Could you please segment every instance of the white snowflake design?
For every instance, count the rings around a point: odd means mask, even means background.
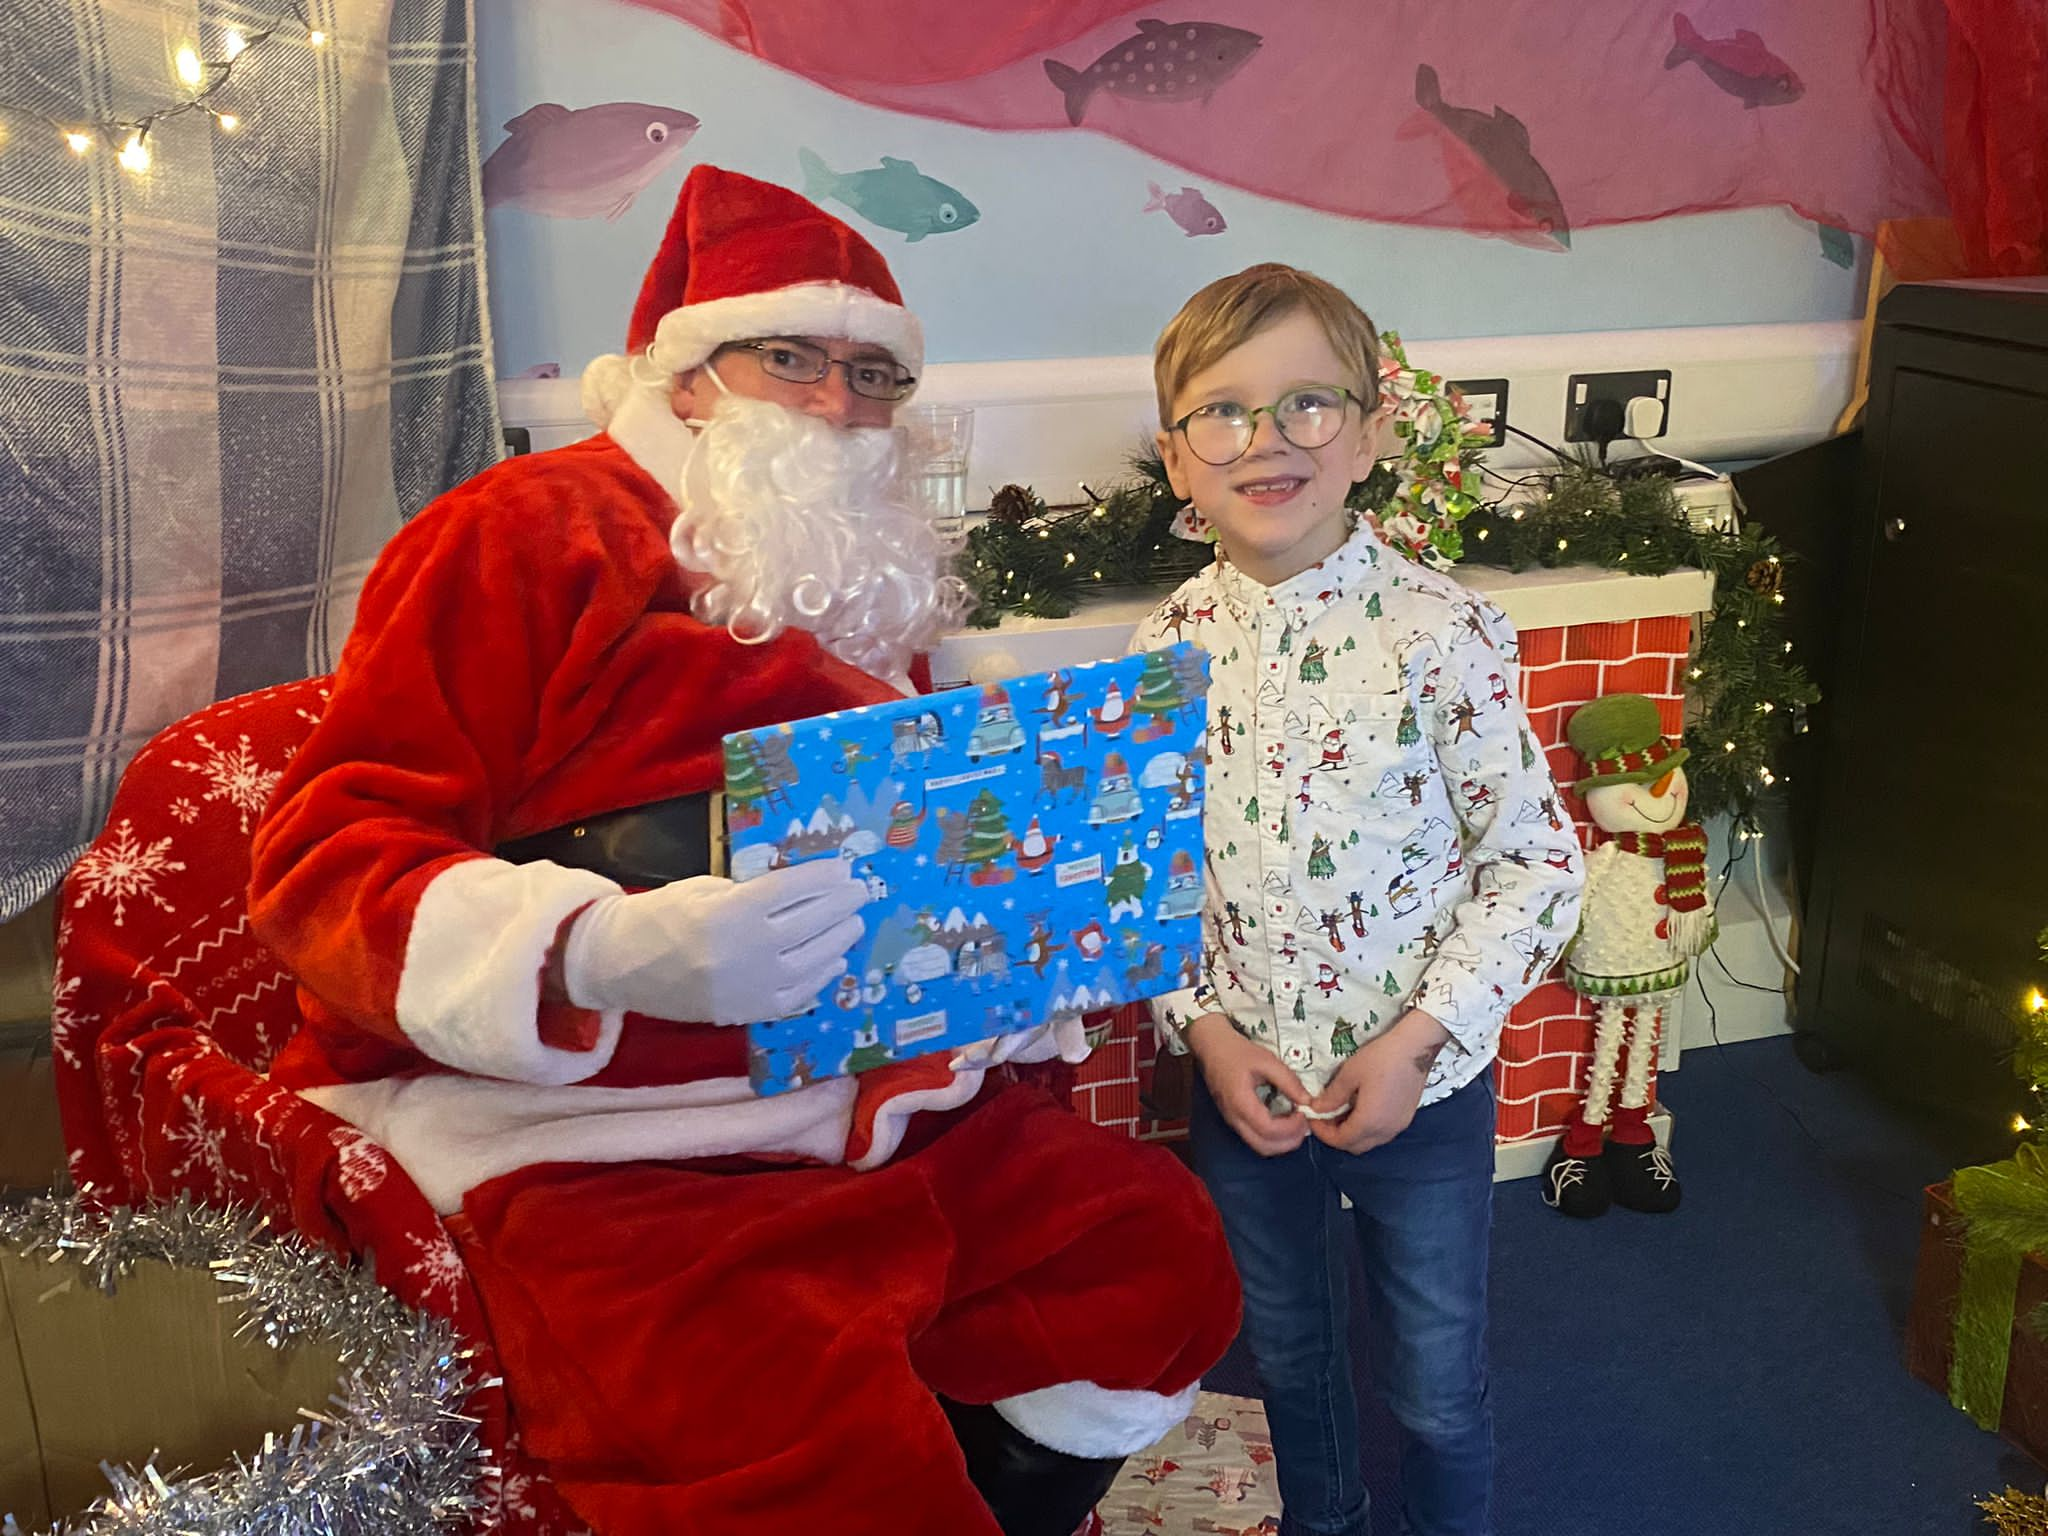
[[[385,1150],[353,1130],[337,1129],[331,1132],[331,1141],[340,1153],[338,1171],[344,1194],[352,1200],[363,1198],[383,1185],[389,1173],[390,1162]]]
[[[423,1295],[429,1298],[441,1296],[451,1305],[466,1274],[461,1258],[445,1231],[437,1231],[431,1238],[409,1235],[408,1239],[419,1256],[404,1272],[417,1278]]]
[[[189,825],[196,821],[200,810],[189,798],[180,797],[169,806],[169,814],[181,824]]]
[[[503,1506],[518,1516],[529,1520],[537,1517],[538,1511],[533,1500],[534,1479],[529,1474],[514,1472],[503,1477],[500,1495]]]
[[[226,1199],[238,1177],[228,1165],[224,1150],[227,1135],[207,1122],[196,1099],[186,1097],[182,1099],[184,1121],[168,1133],[168,1140],[175,1146],[188,1149],[186,1157],[172,1171],[173,1179],[183,1180],[194,1171],[205,1174],[211,1182],[215,1199]]]
[[[281,770],[265,770],[255,760],[247,734],[238,737],[238,745],[232,750],[217,746],[203,733],[195,733],[193,738],[208,755],[204,761],[173,760],[172,765],[202,774],[210,785],[203,797],[205,801],[224,801],[240,812],[240,831],[245,834],[250,830],[250,816],[262,813],[281,776]]]
[[[82,981],[80,976],[65,976],[60,970],[53,980],[50,1018],[52,1050],[67,1066],[76,1069],[82,1064],[82,1056],[77,1047],[77,1037],[91,1028],[92,1020],[74,1009],[73,1003]]]
[[[185,863],[170,858],[171,839],[167,837],[145,845],[136,840],[131,822],[124,817],[108,839],[90,849],[73,868],[79,894],[72,906],[81,908],[95,895],[112,898],[115,926],[124,924],[126,899],[144,895],[166,914],[176,910],[155,887],[159,876],[185,870]]]

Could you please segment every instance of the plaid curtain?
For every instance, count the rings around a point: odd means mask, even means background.
[[[10,0],[0,36],[0,565],[0,921],[51,889],[100,824],[122,766],[155,731],[213,700],[331,668],[369,565],[405,517],[497,458],[499,432],[484,301],[470,0]],[[209,108],[159,119],[144,138],[148,166],[119,164],[127,123],[196,95],[237,44],[247,42]],[[205,773],[233,776],[236,744],[224,741]],[[202,67],[198,88],[178,79],[182,48]],[[93,136],[83,154],[66,143],[66,131]]]

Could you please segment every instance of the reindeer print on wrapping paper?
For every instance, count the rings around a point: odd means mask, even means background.
[[[1036,802],[1050,799],[1057,806],[1060,802],[1058,798],[1062,792],[1068,793],[1068,803],[1085,797],[1087,789],[1087,771],[1085,763],[1068,768],[1057,753],[1041,752],[1038,759],[1041,769],[1041,783]]]

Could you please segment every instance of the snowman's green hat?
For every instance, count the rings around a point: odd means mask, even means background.
[[[1585,761],[1590,773],[1573,786],[1580,795],[1594,788],[1621,783],[1652,783],[1683,764],[1689,756],[1688,750],[1663,738],[1661,714],[1655,702],[1641,694],[1618,694],[1600,698],[1580,708],[1567,723],[1567,738]]]

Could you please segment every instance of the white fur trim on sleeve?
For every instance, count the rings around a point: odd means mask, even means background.
[[[1199,1381],[1172,1395],[1138,1390],[1108,1389],[1086,1381],[1071,1381],[996,1401],[992,1406],[1007,1423],[1037,1443],[1071,1456],[1097,1459],[1129,1455],[1151,1446],[1187,1417],[1196,1402]]]
[[[856,1090],[853,1079],[833,1079],[785,1095],[757,1098],[745,1077],[625,1089],[578,1086],[542,1087],[448,1074],[429,1075],[304,1089],[301,1095],[357,1127],[391,1154],[442,1216],[460,1209],[466,1192],[504,1173],[546,1162],[597,1163],[688,1159],[744,1153],[791,1155],[829,1164],[842,1158]]]
[[[541,972],[562,922],[581,907],[621,888],[605,877],[543,861],[518,866],[493,858],[476,858],[451,866],[429,881],[414,911],[397,992],[395,1017],[410,1043],[433,1060],[466,1072],[527,1083],[557,1085],[577,1082],[600,1071],[612,1058],[623,1019],[621,1012],[602,1012],[599,1042],[589,1051],[562,1050],[542,1044],[537,1031]]]
[[[911,1090],[895,1095],[877,1106],[873,1116],[871,1137],[865,1154],[848,1165],[858,1170],[867,1171],[884,1165],[899,1147],[912,1116],[922,1111],[938,1112],[960,1107],[974,1098],[982,1085],[984,1073],[979,1069],[957,1070],[944,1087]]]
[[[1008,1062],[1032,1064],[1058,1059],[1074,1065],[1085,1061],[1090,1053],[1086,1030],[1079,1016],[1069,1016],[1028,1029],[988,1038],[965,1047],[952,1058],[951,1065],[956,1071],[967,1069],[981,1070]]]
[[[815,282],[684,305],[668,312],[658,324],[649,356],[663,371],[673,374],[695,367],[728,342],[774,336],[841,338],[884,346],[914,375],[921,373],[925,359],[920,322],[906,307],[887,301],[858,286],[833,282]]]

